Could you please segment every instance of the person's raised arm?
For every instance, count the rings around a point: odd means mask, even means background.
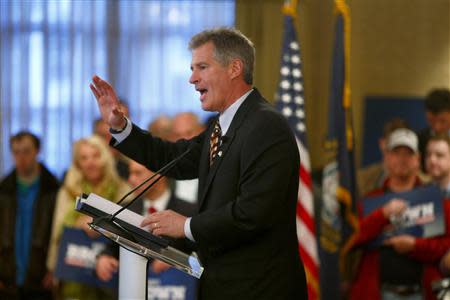
[[[112,129],[117,130],[122,130],[126,126],[126,122],[125,118],[124,113],[121,109],[120,102],[114,90],[110,84],[99,77],[95,75],[92,80],[90,87],[93,93],[97,100],[98,105],[102,118]]]

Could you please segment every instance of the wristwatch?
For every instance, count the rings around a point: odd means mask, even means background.
[[[114,129],[111,127],[109,128],[109,132],[112,134],[118,134],[124,131],[126,128],[128,124],[128,121],[125,117],[124,120],[125,118],[125,123],[124,127],[118,130]]]

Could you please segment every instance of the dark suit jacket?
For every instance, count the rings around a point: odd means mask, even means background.
[[[199,214],[191,218],[191,230],[197,245],[200,258],[205,270],[200,280],[199,299],[307,299],[305,275],[299,255],[296,231],[296,206],[298,190],[299,164],[299,154],[295,139],[284,117],[262,98],[256,88],[241,105],[234,118],[219,149],[222,153],[209,168],[209,137],[212,130],[212,125],[206,131],[190,140],[180,140],[175,143],[166,142],[154,137],[134,125],[130,136],[116,146],[121,152],[153,170],[160,168],[189,148],[191,152],[179,162],[169,175],[178,179],[186,179],[199,178]]]

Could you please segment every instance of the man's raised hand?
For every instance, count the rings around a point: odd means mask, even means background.
[[[94,75],[90,87],[93,93],[97,100],[98,105],[102,118],[111,128],[116,129],[121,129],[125,127],[126,121],[124,117],[124,113],[121,109],[120,102],[114,90],[110,84],[102,79],[96,75]]]

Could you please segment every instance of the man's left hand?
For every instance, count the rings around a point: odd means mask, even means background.
[[[414,237],[410,235],[398,235],[400,236],[395,236],[384,241],[384,245],[392,246],[397,253],[401,254],[405,254],[410,252],[414,250],[415,244],[415,237]]]
[[[181,238],[185,237],[184,229],[184,225],[187,218],[186,217],[171,210],[167,210],[158,212],[151,214],[145,218],[143,222],[141,223],[141,227],[148,226],[149,230],[155,235],[162,236],[160,235],[176,238]]]

